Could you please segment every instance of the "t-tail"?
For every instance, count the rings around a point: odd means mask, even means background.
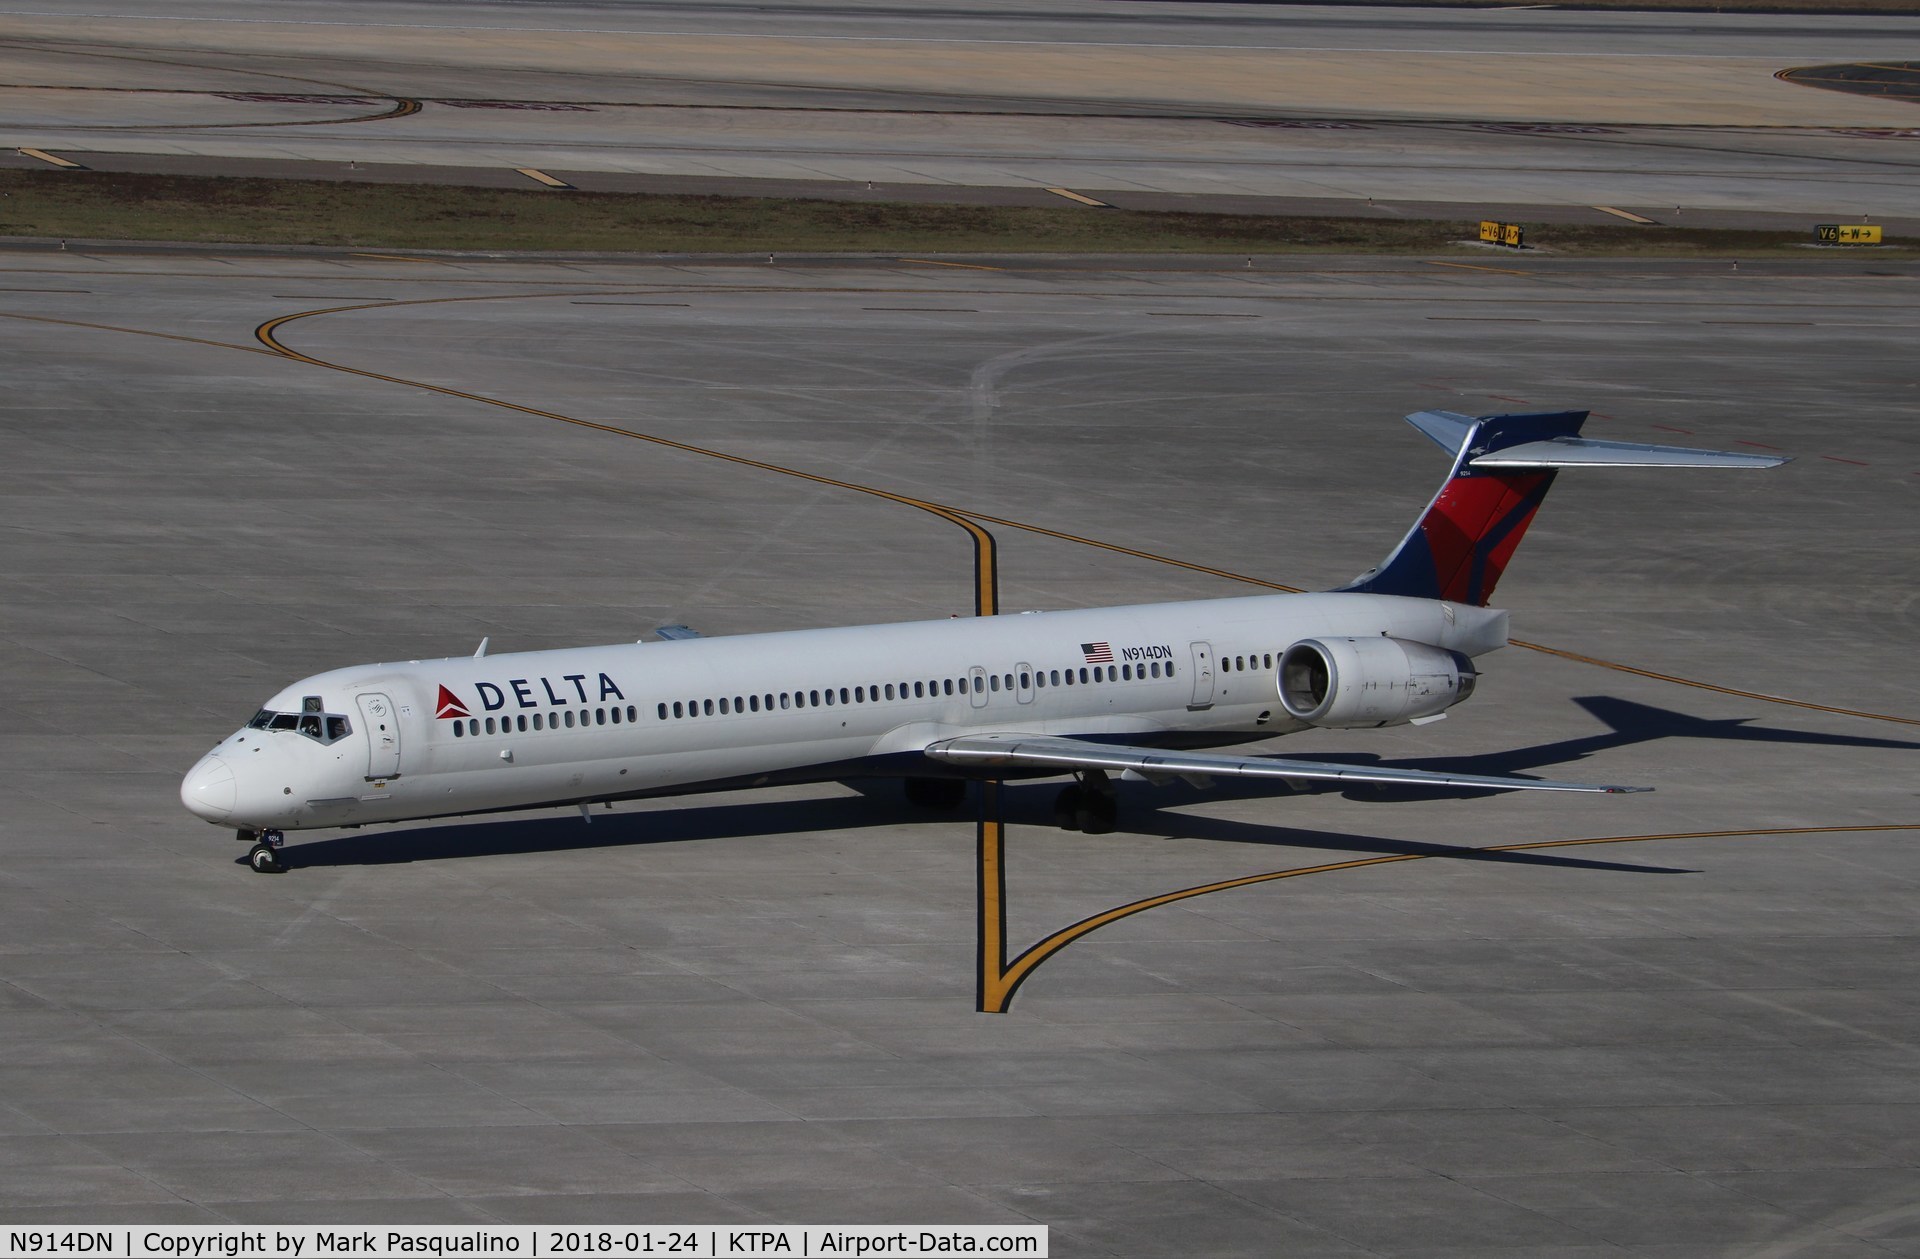
[[[1768,468],[1787,462],[1787,458],[1582,438],[1578,435],[1589,411],[1468,416],[1444,411],[1422,411],[1406,417],[1409,422],[1456,457],[1450,475],[1419,520],[1382,565],[1340,589],[1351,592],[1411,596],[1486,607],[1498,581],[1560,469],[1584,467],[1673,467]]]

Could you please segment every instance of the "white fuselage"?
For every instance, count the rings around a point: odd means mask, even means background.
[[[187,807],[210,822],[250,830],[317,828],[870,774],[936,776],[956,772],[920,756],[921,748],[958,735],[1013,732],[1192,746],[1266,738],[1304,728],[1278,702],[1274,664],[1290,644],[1316,635],[1391,636],[1476,656],[1506,643],[1506,613],[1402,596],[1331,593],[1265,596],[604,646],[352,667],[307,678],[276,695],[254,724],[229,736],[188,773],[181,792]]]

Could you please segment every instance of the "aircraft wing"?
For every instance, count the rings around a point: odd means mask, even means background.
[[[1647,787],[1586,784],[1524,778],[1457,774],[1273,757],[1247,757],[1201,752],[1168,751],[1052,736],[996,733],[964,736],[938,741],[922,750],[933,759],[981,768],[1051,769],[1061,772],[1090,769],[1132,774],[1153,782],[1179,778],[1199,784],[1212,777],[1264,778],[1296,782],[1320,781],[1485,789],[1607,793],[1651,792]]]

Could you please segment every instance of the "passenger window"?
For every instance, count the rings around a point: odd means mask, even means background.
[[[989,682],[990,690],[997,693],[1000,689],[1000,679],[999,675],[991,675]]]
[[[760,709],[760,700],[758,695],[748,696],[750,711],[757,713]]]
[[[719,711],[721,715],[726,715],[730,712],[728,700],[723,696],[719,701]]]
[[[1078,669],[1079,681],[1083,685],[1089,683],[1089,672],[1087,668],[1083,667]]]
[[[496,719],[492,717],[485,718],[485,730],[488,735],[496,734]]]
[[[809,705],[813,707],[820,707],[820,692],[816,690],[808,691],[809,699]]]
[[[525,715],[519,715],[516,720],[516,727],[518,732],[526,732],[528,728],[527,724],[528,720]]]
[[[849,693],[848,688],[843,687],[839,689],[839,700],[842,705],[849,703]]]
[[[1074,669],[1070,668],[1064,672],[1064,680],[1066,685],[1071,686],[1075,683]]]
[[[895,699],[895,685],[891,683],[885,684],[884,691],[885,699],[890,701]]]
[[[1122,678],[1129,681],[1133,679],[1133,670],[1131,664],[1122,665]]]
[[[865,688],[857,685],[854,689],[854,701],[857,703],[865,703]]]
[[[789,693],[779,693],[779,705],[782,710],[789,708]]]
[[[565,725],[569,728],[573,728],[576,724],[574,714],[572,710],[568,710],[565,715],[564,719]],[[584,726],[587,724],[585,711],[580,714],[580,718],[579,725]]]
[[[467,722],[469,737],[477,737],[480,733],[480,723],[479,719],[471,719]]]
[[[675,701],[672,706],[672,715],[676,718],[681,718],[683,715],[683,704],[679,701]]]
[[[536,732],[542,729],[542,714],[536,713],[532,716],[533,728]]]
[[[658,717],[661,720],[666,720],[669,715],[668,705],[664,702],[660,702],[657,707]],[[616,708],[615,712],[617,718],[618,712]]]
[[[734,708],[734,712],[738,714],[745,711],[743,697],[739,696],[735,696],[733,700]]]
[[[456,721],[453,727],[453,733],[455,738],[463,738],[465,733],[464,728],[464,722]]]
[[[1019,681],[1020,689],[1032,689],[1032,675],[1026,672],[1022,672],[1019,676]]]
[[[955,682],[952,678],[944,681],[945,694],[951,696],[955,694]],[[961,685],[964,687],[964,678]]]
[[[1005,685],[1005,689],[1010,691],[1014,689],[1014,677],[1012,673],[1004,675]]]
[[[1051,685],[1058,687],[1061,683],[1061,678],[1060,671],[1056,670],[1051,670],[1050,675]]]

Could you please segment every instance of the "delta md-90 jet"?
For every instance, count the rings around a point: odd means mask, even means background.
[[[904,778],[908,798],[919,805],[957,807],[970,780],[1073,775],[1055,805],[1062,825],[1098,833],[1115,825],[1114,777],[1203,784],[1214,778],[1612,793],[1640,788],[1434,772],[1206,751],[1315,728],[1356,729],[1435,721],[1475,691],[1475,658],[1506,645],[1508,614],[1486,604],[1558,469],[1586,467],[1770,467],[1783,459],[1580,438],[1586,411],[1473,417],[1429,410],[1407,419],[1454,456],[1451,473],[1417,523],[1380,567],[1338,590],[707,638],[676,628],[661,641],[457,658],[341,668],[293,683],[189,770],[180,793],[188,810],[248,841],[254,871],[279,871],[285,832],[562,806],[575,807],[655,796],[876,776]]]

